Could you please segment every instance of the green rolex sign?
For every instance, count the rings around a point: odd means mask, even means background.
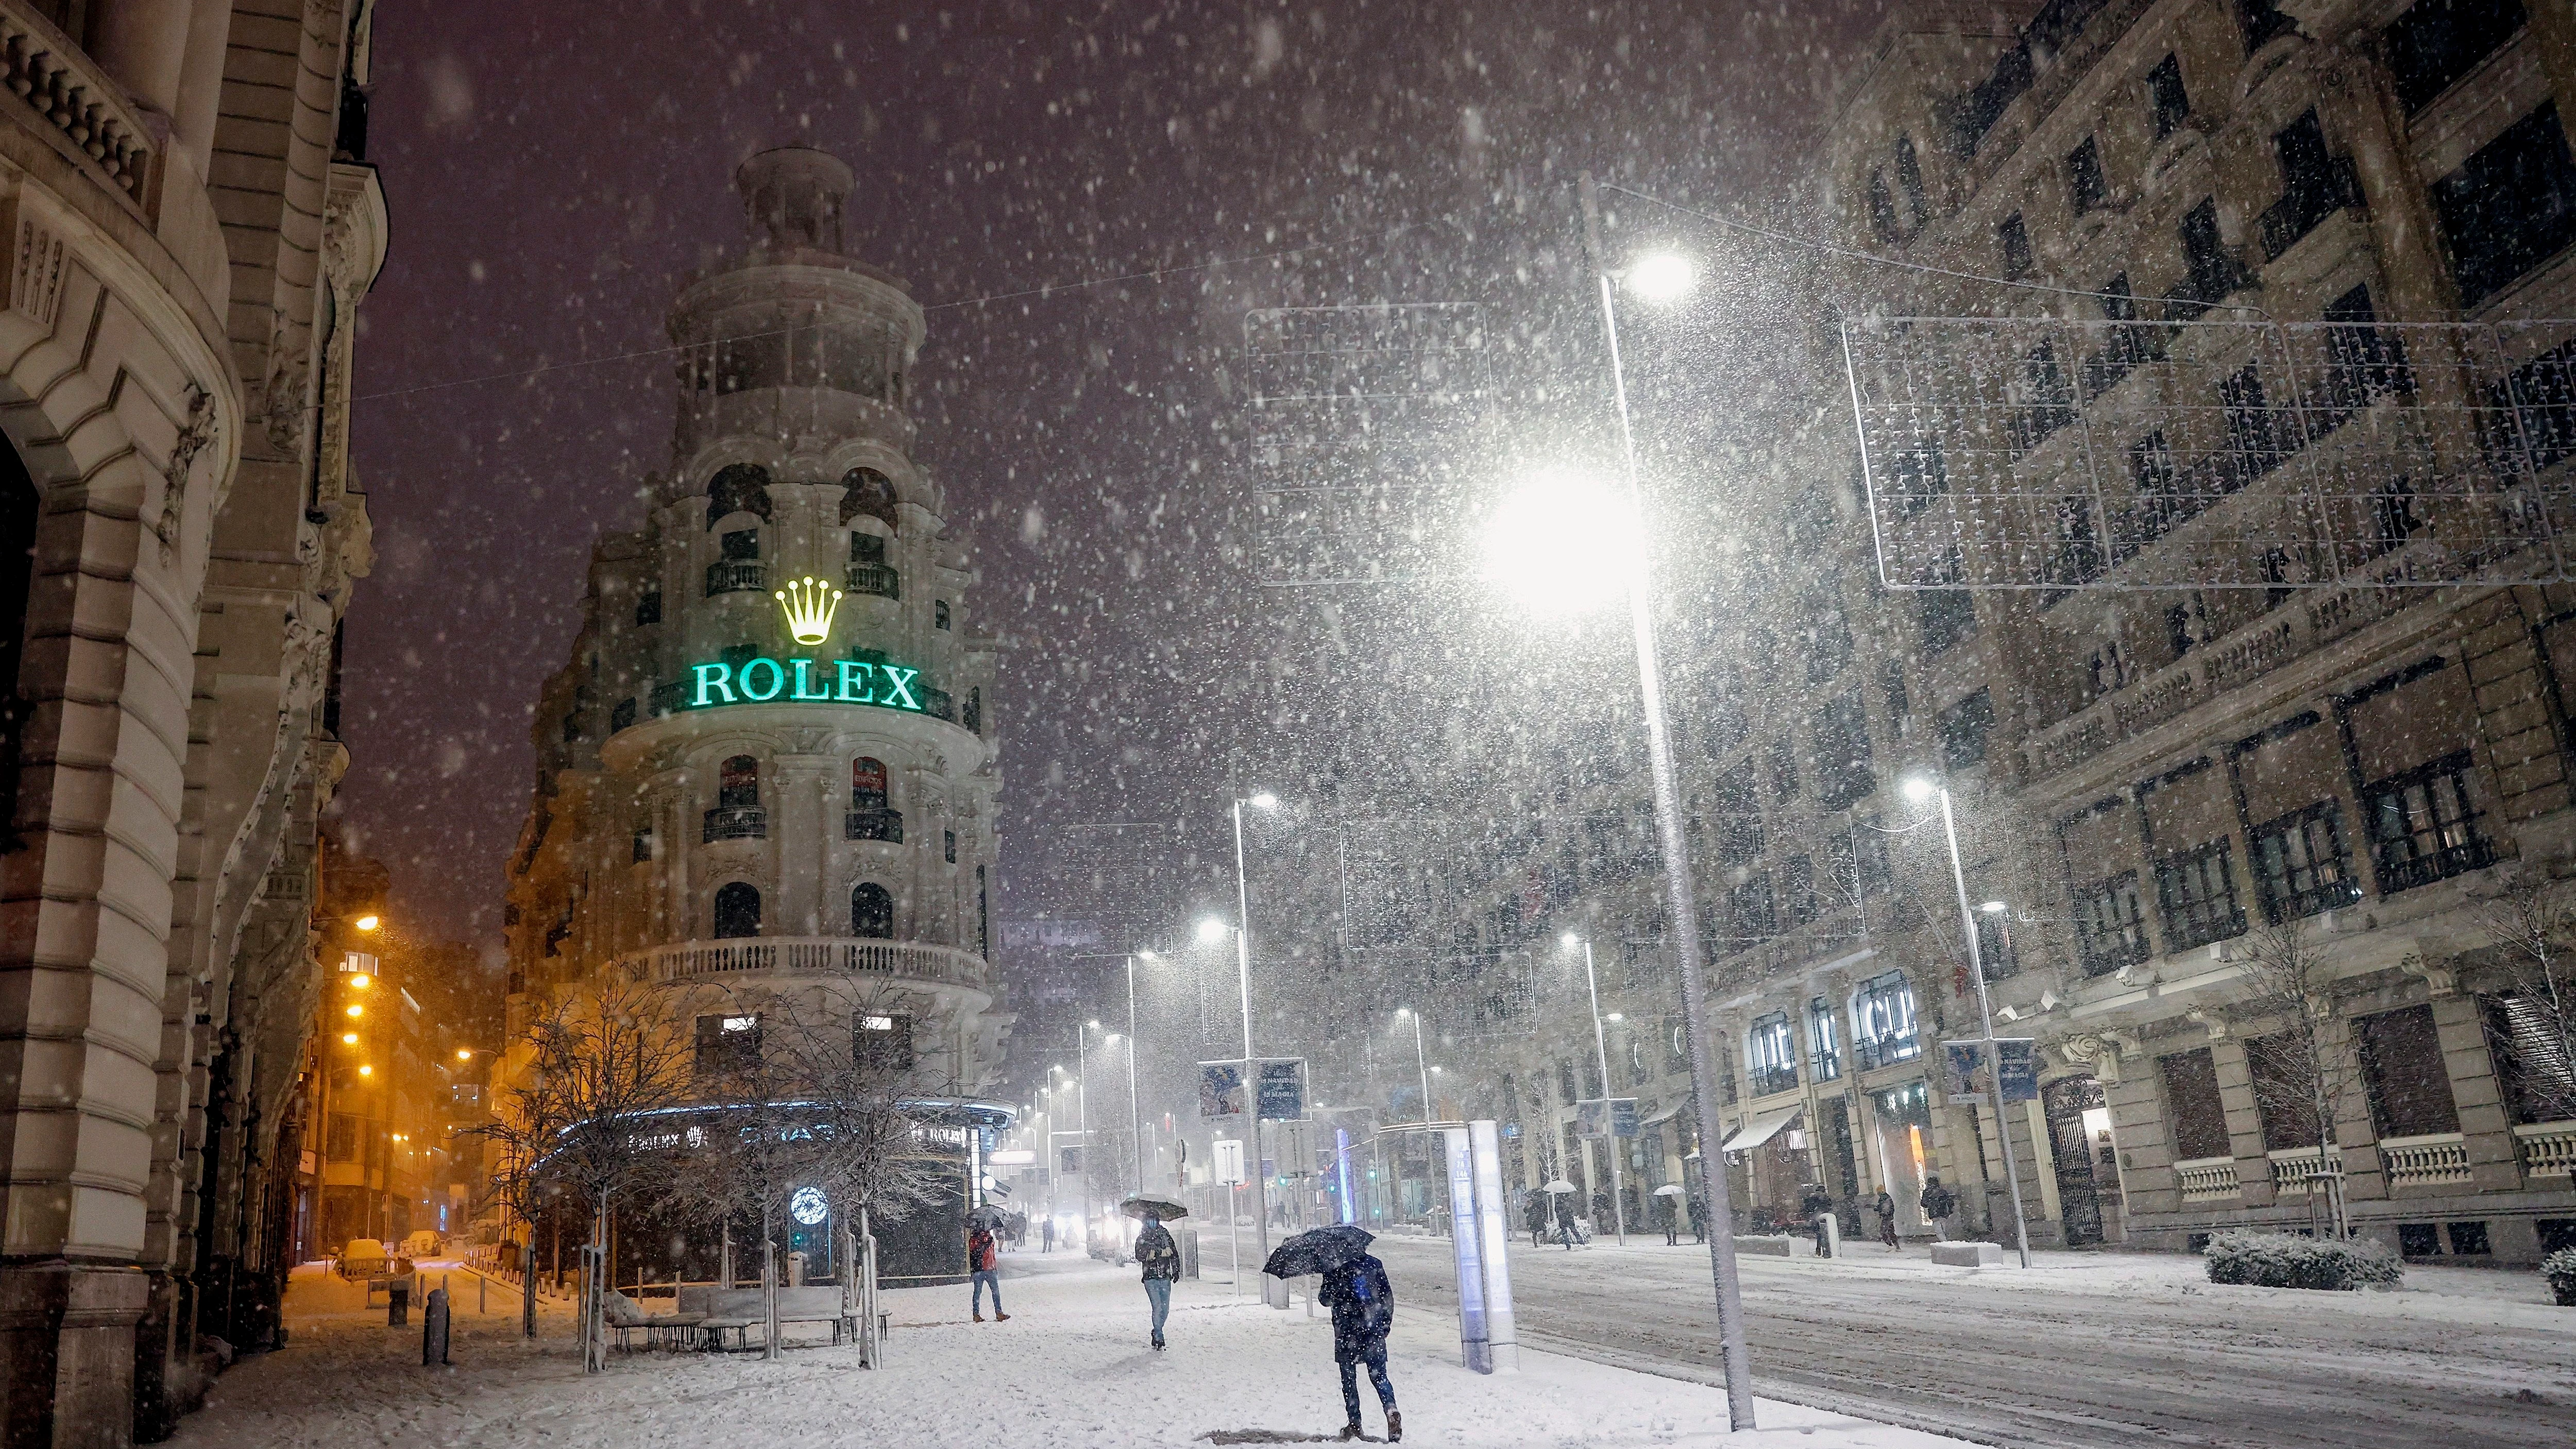
[[[741,702],[826,702],[878,706],[914,712],[926,712],[914,688],[920,671],[900,666],[859,660],[824,661],[757,657],[737,665],[721,662],[692,665],[692,690],[685,707],[702,708]]]

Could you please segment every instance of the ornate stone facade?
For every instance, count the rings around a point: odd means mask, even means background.
[[[6,640],[18,703],[11,716],[12,838],[0,863],[0,1150],[7,1238],[0,1246],[0,1434],[13,1443],[113,1444],[161,1437],[202,1386],[201,1333],[247,1345],[274,1326],[299,1147],[290,1104],[306,1064],[317,972],[307,940],[315,818],[347,763],[328,718],[338,620],[369,560],[367,513],[345,459],[350,320],[384,256],[384,200],[342,106],[364,83],[365,12],[336,3],[192,4],[182,0],[8,1],[0,6],[16,94],[0,100],[0,227],[10,239],[9,306],[0,313],[0,407],[10,551],[31,546],[33,570],[0,595],[24,599]]]

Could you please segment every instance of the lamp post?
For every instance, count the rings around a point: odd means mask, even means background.
[[[1246,803],[1263,810],[1277,809],[1277,797],[1266,791],[1247,798],[1233,798],[1231,806],[1238,884],[1238,916],[1235,924],[1239,988],[1243,1018],[1243,1045],[1248,1164],[1246,1174],[1253,1182],[1256,1226],[1256,1249],[1265,1264],[1268,1257],[1268,1233],[1265,1177],[1261,1168],[1258,1064],[1253,1045],[1253,1016],[1249,993],[1249,942],[1248,878],[1244,844],[1243,809]],[[1263,1300],[1284,1311],[1288,1306],[1288,1295],[1282,1291],[1274,1301],[1266,1280],[1261,1284]]]
[[[1087,1028],[1098,1026],[1095,1021],[1077,1028],[1078,1065],[1075,1081],[1077,1092],[1079,1160],[1083,1191],[1083,1220],[1082,1243],[1084,1252],[1088,1254],[1091,1244],[1093,1210],[1090,1173],[1092,1164],[1087,1116]]]
[[[1140,1196],[1146,1190],[1138,1077],[1139,1039],[1137,1035],[1136,963],[1139,958],[1154,959],[1154,952],[1140,950],[1127,953],[1126,968],[1130,1029],[1128,1033],[1131,1100],[1131,1143],[1133,1149],[1136,1191]]]
[[[1703,1177],[1713,1229],[1708,1240],[1731,1429],[1755,1428],[1754,1402],[1744,1329],[1740,1280],[1731,1231],[1732,1211],[1722,1160],[1722,1121],[1707,1032],[1708,1012],[1688,848],[1664,698],[1653,605],[1653,582],[1649,556],[1630,539],[1612,540],[1628,555],[1601,572],[1624,582],[1637,667],[1665,881],[1671,950],[1682,987],[1695,1111],[1702,1137]],[[1580,205],[1586,251],[1594,274],[1619,425],[1624,487],[1601,515],[1577,522],[1599,528],[1642,518],[1644,504],[1616,322],[1613,275],[1608,266],[1594,184],[1588,173],[1581,179]],[[1630,283],[1653,297],[1678,296],[1691,285],[1690,268],[1677,258],[1655,258],[1630,270]],[[1523,548],[1544,528],[1533,517],[1520,520]],[[1560,529],[1569,515],[1553,514]]]
[[[1983,965],[1975,917],[1971,909],[1956,834],[1950,793],[1946,786],[1918,776],[1905,782],[1902,793],[1919,805],[1937,794],[1974,987],[1976,991],[1983,1046],[2014,1216],[2019,1264],[2025,1269],[2032,1267],[2016,1162],[2011,1145],[1987,983]]]
[[[1599,1007],[1592,945],[1588,938],[1568,933],[1562,939],[1568,947],[1581,944],[1586,972],[1587,988],[1594,1029],[1605,1113],[1609,1113],[1610,1073],[1606,1050],[1606,1035]],[[1623,1165],[1621,1159],[1623,1152],[1615,1132],[1616,1120],[1612,1114],[1609,1124],[1611,1131],[1606,1151],[1611,1167],[1612,1204],[1617,1240],[1622,1247],[1625,1242]]]

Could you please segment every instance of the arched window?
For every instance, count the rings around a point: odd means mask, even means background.
[[[888,891],[877,883],[867,882],[855,886],[851,898],[851,934],[857,938],[888,939],[894,935],[893,902]]]
[[[753,886],[744,882],[732,882],[721,887],[715,894],[713,905],[712,938],[727,939],[754,937],[760,934],[762,907],[760,892]]]
[[[864,514],[882,521],[890,531],[897,531],[897,495],[892,481],[880,470],[863,466],[850,469],[841,480],[845,491],[840,503],[840,522],[845,528],[856,517]]]
[[[720,768],[718,808],[751,808],[759,805],[758,783],[759,764],[756,758],[742,754],[725,760]]]
[[[756,465],[736,464],[720,470],[709,483],[706,527],[712,528],[725,517],[737,512],[750,512],[767,521],[773,516],[767,488],[770,480],[766,470]]]
[[[887,768],[881,760],[871,757],[860,757],[852,763],[851,810],[884,810],[889,804]]]

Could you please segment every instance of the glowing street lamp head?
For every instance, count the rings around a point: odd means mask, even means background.
[[[1929,778],[1917,776],[1905,780],[1901,787],[1904,797],[1911,802],[1918,804],[1926,803],[1934,797],[1938,788]]]
[[[819,645],[828,639],[838,603],[845,595],[808,575],[790,582],[774,594],[781,606],[792,638],[800,645]]]
[[[360,932],[372,932],[379,928],[382,919],[378,914],[370,912],[356,917],[352,923],[353,927]]]
[[[1571,951],[1577,948],[1581,943],[1577,934],[1569,931],[1562,934],[1561,943],[1563,949]]]
[[[1264,791],[1249,797],[1246,803],[1265,811],[1277,808],[1279,803],[1277,796],[1270,792]]]
[[[351,975],[350,984],[353,988],[366,989],[371,983],[371,977],[363,972]]]
[[[1544,616],[1566,616],[1588,611],[1624,597],[1642,555],[1642,538],[1634,508],[1625,491],[1600,480],[1563,470],[1534,474],[1487,515],[1483,531],[1484,576],[1530,612]]]
[[[1212,943],[1222,940],[1228,935],[1230,928],[1226,922],[1220,918],[1212,916],[1202,919],[1197,928],[1197,939],[1203,943]]]
[[[2001,900],[1990,900],[1981,904],[1980,909],[1984,912],[1990,914],[2000,914],[2008,910],[2008,904]]]
[[[1649,255],[1632,264],[1627,273],[1627,280],[1632,290],[1649,302],[1667,302],[1675,300],[1691,291],[1696,281],[1696,269],[1688,258],[1678,253],[1664,252]]]

